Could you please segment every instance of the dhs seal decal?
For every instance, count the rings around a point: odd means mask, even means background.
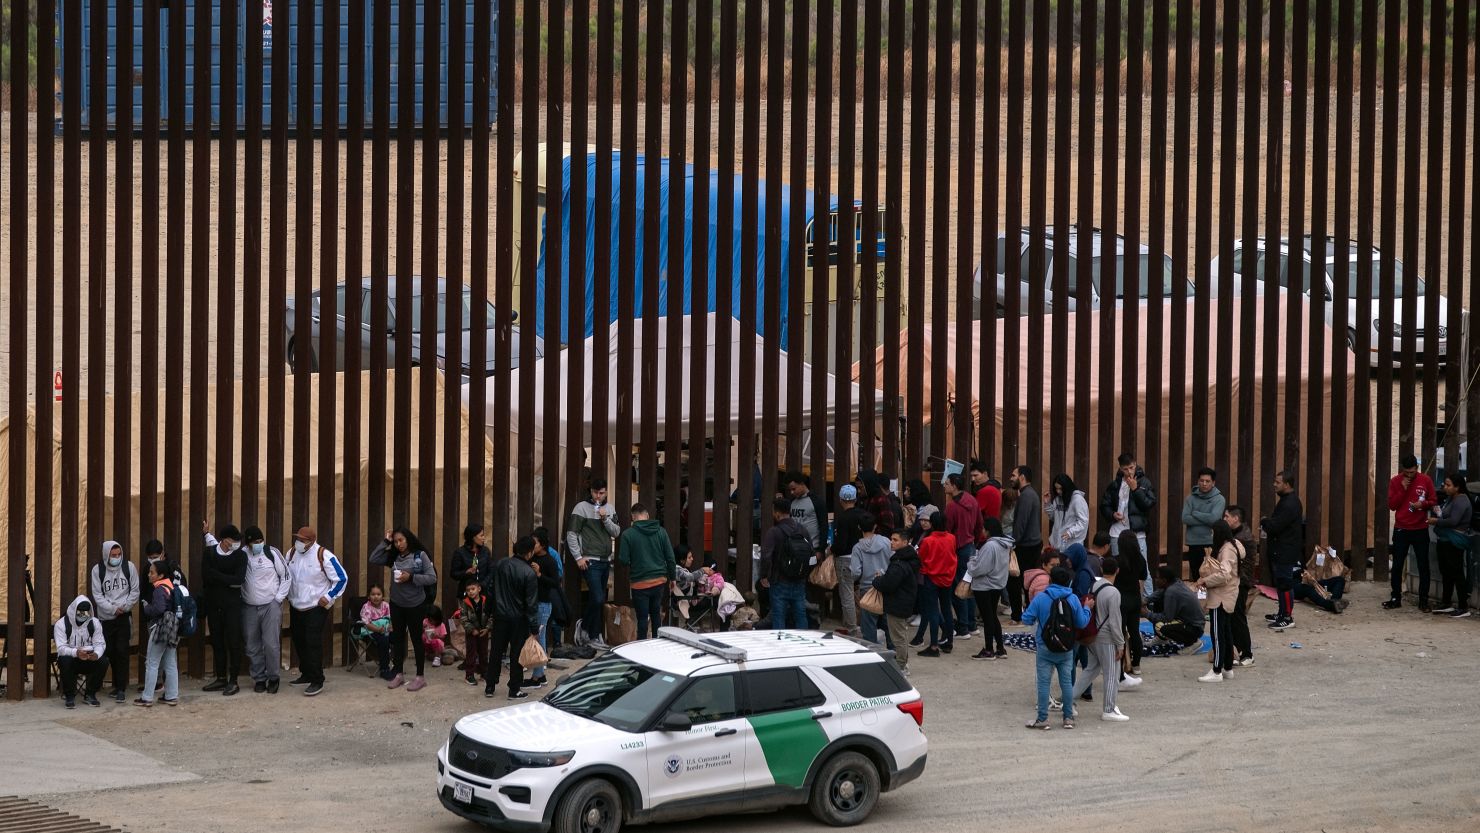
[[[680,756],[674,755],[667,758],[664,765],[664,770],[666,775],[671,778],[676,777],[682,773],[684,769],[684,764],[683,760]]]

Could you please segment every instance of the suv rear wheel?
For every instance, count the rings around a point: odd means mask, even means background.
[[[813,784],[809,807],[815,818],[824,823],[836,827],[851,826],[861,823],[870,815],[878,799],[881,789],[880,777],[876,766],[869,758],[859,752],[845,751],[830,758],[819,772]]]
[[[607,780],[592,778],[578,784],[563,796],[555,814],[552,829],[553,833],[618,833],[622,826],[623,814],[622,799],[617,789]]]

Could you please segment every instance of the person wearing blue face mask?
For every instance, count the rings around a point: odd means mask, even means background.
[[[102,628],[105,641],[113,648],[109,652],[109,663],[112,673],[113,685],[109,695],[117,702],[125,702],[128,683],[132,609],[139,603],[141,577],[138,569],[124,558],[123,548],[117,541],[103,542],[100,562],[89,572],[91,595],[96,601],[96,619]]]
[[[245,580],[242,587],[242,622],[250,671],[256,693],[277,693],[280,685],[282,605],[292,587],[291,575],[286,561],[281,551],[265,544],[265,536],[258,526],[248,526],[243,533],[246,556]]]

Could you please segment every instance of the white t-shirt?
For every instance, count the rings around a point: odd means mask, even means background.
[[[1120,533],[1129,529],[1128,518],[1128,508],[1130,493],[1130,488],[1123,477],[1120,484],[1117,512],[1118,511],[1123,519],[1112,524],[1109,533],[1112,539],[1117,538]]]

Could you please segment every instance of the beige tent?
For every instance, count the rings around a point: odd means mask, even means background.
[[[291,501],[293,485],[291,465],[293,442],[312,442],[309,464],[310,513],[317,511],[319,488],[329,488],[340,497],[331,529],[317,522],[321,539],[339,543],[352,535],[363,545],[381,530],[344,530],[344,479],[348,467],[343,455],[344,375],[335,375],[335,425],[320,424],[320,375],[310,376],[312,402],[308,425],[293,425],[293,378],[286,379],[284,415],[275,418],[266,414],[269,383],[264,379],[257,388],[264,414],[258,441],[258,507],[240,507],[233,522],[262,524],[266,516],[266,484],[268,471],[282,471],[285,480],[284,502]],[[441,374],[437,374],[437,408],[434,420],[424,420],[413,400],[410,423],[405,428],[413,438],[410,477],[415,478],[425,472],[435,475],[437,497],[432,508],[436,530],[417,530],[439,554],[445,548],[438,545],[443,521],[442,477],[445,465],[443,440],[445,394]],[[115,493],[113,472],[115,399],[109,396],[104,407],[104,447],[89,448],[85,401],[82,405],[83,423],[81,436],[78,510],[79,528],[86,529],[86,461],[89,454],[103,454],[106,462],[102,488],[105,509],[104,530],[111,528]],[[123,543],[131,550],[162,530],[164,499],[164,441],[161,435],[156,501],[159,517],[140,521],[140,474],[135,450],[128,509],[135,540]],[[361,524],[365,523],[369,477],[369,412],[384,405],[368,401],[369,372],[361,377],[362,404],[360,409],[359,494]],[[51,515],[54,548],[60,545],[62,491],[61,486],[61,404],[46,403],[53,408]],[[9,529],[9,433],[13,426],[0,421],[0,528]],[[213,513],[219,476],[214,424],[206,436],[207,489],[204,498],[207,516]],[[386,479],[385,519],[398,523],[408,520],[392,517],[389,505],[396,473],[390,470],[392,434],[389,430],[380,441],[385,443],[387,470],[376,474]],[[233,450],[232,495],[239,508],[241,497],[241,423],[238,415]],[[187,430],[177,441],[182,444],[182,506],[188,511],[190,500],[189,466],[192,438]],[[437,434],[436,458],[427,466],[420,460],[417,440],[424,428]],[[317,439],[335,441],[334,471],[327,477],[321,472]],[[32,552],[36,525],[35,491],[27,496],[25,552]],[[290,517],[292,508],[284,506],[285,530],[265,530],[272,544],[285,546],[292,527],[304,521]],[[460,505],[467,506],[468,461],[478,459],[468,453],[465,440],[459,465]],[[28,476],[34,476],[35,412],[28,410],[26,433]],[[285,460],[267,460],[267,438],[272,431],[285,435]],[[133,433],[130,448],[137,449],[141,443],[141,426],[138,417],[142,394],[132,395]],[[97,558],[99,542],[80,540],[79,569]],[[242,401],[242,382],[232,384],[231,407],[239,412]],[[484,470],[492,467],[492,444],[481,437]],[[60,586],[60,573],[55,569],[51,578],[54,611]],[[214,385],[201,394],[200,401],[219,402],[218,389]],[[186,534],[194,535],[201,521],[180,519]],[[0,586],[8,585],[8,563],[0,558]],[[468,437],[466,409],[461,410],[461,436]],[[413,519],[419,514],[413,487],[411,512]],[[387,372],[387,390],[394,389],[394,372]],[[413,385],[419,390],[420,371],[413,371]],[[0,619],[5,619],[5,599],[0,597]],[[53,564],[60,568],[59,553],[53,552]],[[459,529],[466,519],[460,517],[454,520]],[[38,595],[46,590],[38,579]],[[185,416],[188,422],[190,404],[187,400]],[[162,434],[162,424],[153,427]]]
[[[1191,423],[1193,396],[1209,396],[1209,420],[1215,419],[1213,391],[1193,392],[1193,366],[1198,360],[1208,363],[1210,385],[1227,385],[1234,404],[1245,389],[1256,397],[1255,418],[1257,422],[1265,393],[1276,396],[1277,414],[1276,436],[1282,438],[1287,370],[1282,345],[1278,359],[1277,385],[1267,392],[1262,376],[1264,306],[1262,297],[1255,316],[1247,325],[1256,328],[1254,364],[1257,374],[1251,379],[1238,378],[1243,323],[1237,314],[1228,333],[1219,333],[1215,314],[1206,335],[1192,337],[1193,303],[1187,300],[1188,337],[1185,345],[1170,344],[1170,317],[1173,301],[1165,302],[1161,389],[1162,412],[1160,416],[1162,437],[1170,436],[1171,404],[1170,355],[1179,348],[1188,356],[1185,372],[1186,408],[1182,416],[1185,425],[1184,466],[1188,481],[1204,461],[1193,459]],[[1114,403],[1115,424],[1101,425],[1098,418],[1101,396],[1119,397],[1119,391],[1100,391],[1099,381],[1100,314],[1093,314],[1088,345],[1076,344],[1074,312],[1068,315],[1067,355],[1071,358],[1062,390],[1066,419],[1063,433],[1067,459],[1074,460],[1075,398],[1079,384],[1089,386],[1090,471],[1069,473],[1088,494],[1092,505],[1114,467],[1113,459],[1121,450],[1121,402]],[[1043,358],[1044,377],[1032,378],[1028,372],[1027,320],[1023,321],[1016,349],[1009,350],[1001,320],[997,322],[995,351],[997,408],[991,416],[999,450],[1004,426],[1004,380],[1001,369],[1005,360],[1019,362],[1018,389],[1014,393],[1020,439],[1035,431],[1041,433],[1045,463],[1050,443],[1051,398],[1056,390],[1050,379],[1053,365],[1046,349]],[[936,360],[947,362],[947,396],[952,404],[956,401],[956,327],[952,324],[939,339],[929,330],[901,333],[901,356],[906,353],[913,338],[921,340],[925,352],[924,403],[909,411],[919,413],[928,427],[931,416],[931,364]],[[1159,490],[1161,507],[1158,516],[1164,541],[1167,522],[1179,522],[1181,501],[1188,488],[1151,473]],[[1140,306],[1141,347],[1137,352],[1137,416],[1146,419],[1146,382],[1148,374],[1146,303]],[[970,328],[972,364],[970,389],[975,390],[984,354],[981,344],[981,321],[973,321]],[[1236,455],[1240,431],[1253,431],[1256,466],[1261,458],[1261,425],[1240,425],[1236,411],[1232,416],[1230,455]],[[1325,350],[1322,386],[1318,392],[1328,424],[1332,394],[1332,356]],[[1355,357],[1347,350],[1345,363],[1347,415],[1355,414]],[[1216,350],[1232,350],[1233,378],[1216,379]],[[1273,497],[1266,485],[1274,473],[1255,470],[1254,494],[1272,504]],[[1034,398],[1043,402],[1043,424],[1030,426],[1026,404]],[[1220,472],[1220,486],[1226,494],[1237,491],[1236,471]],[[1114,339],[1116,382],[1120,380],[1125,357],[1123,341]],[[1309,354],[1302,350],[1297,371],[1300,380],[1309,379]],[[981,419],[979,397],[972,396],[973,442]],[[1307,414],[1310,392],[1302,380],[1300,414]],[[875,352],[876,378],[882,380],[884,347]],[[1345,471],[1356,472],[1350,444],[1339,452],[1348,455]],[[1044,340],[1051,341],[1052,317],[1044,317]],[[1348,486],[1346,518],[1352,517],[1350,500],[1358,488]],[[900,396],[907,395],[906,369],[901,367]],[[1298,472],[1303,472],[1308,451],[1302,442]],[[1208,426],[1208,458],[1213,456],[1212,425]],[[1285,301],[1280,299],[1280,327],[1286,319]],[[1326,541],[1326,531],[1311,530],[1310,535]],[[1015,460],[988,461],[1005,469]],[[1282,463],[1290,462],[1282,449],[1274,457]],[[1331,330],[1322,328],[1327,345],[1331,343]],[[1257,518],[1263,503],[1248,508]],[[1115,313],[1116,326],[1122,323],[1123,310]],[[1303,309],[1302,320],[1308,327],[1308,309]],[[859,378],[860,365],[854,364],[854,379]],[[1322,447],[1323,455],[1337,452]],[[1044,473],[1038,479],[1045,482],[1050,475]],[[1137,449],[1144,463],[1144,449]],[[955,457],[969,456],[958,450]]]

